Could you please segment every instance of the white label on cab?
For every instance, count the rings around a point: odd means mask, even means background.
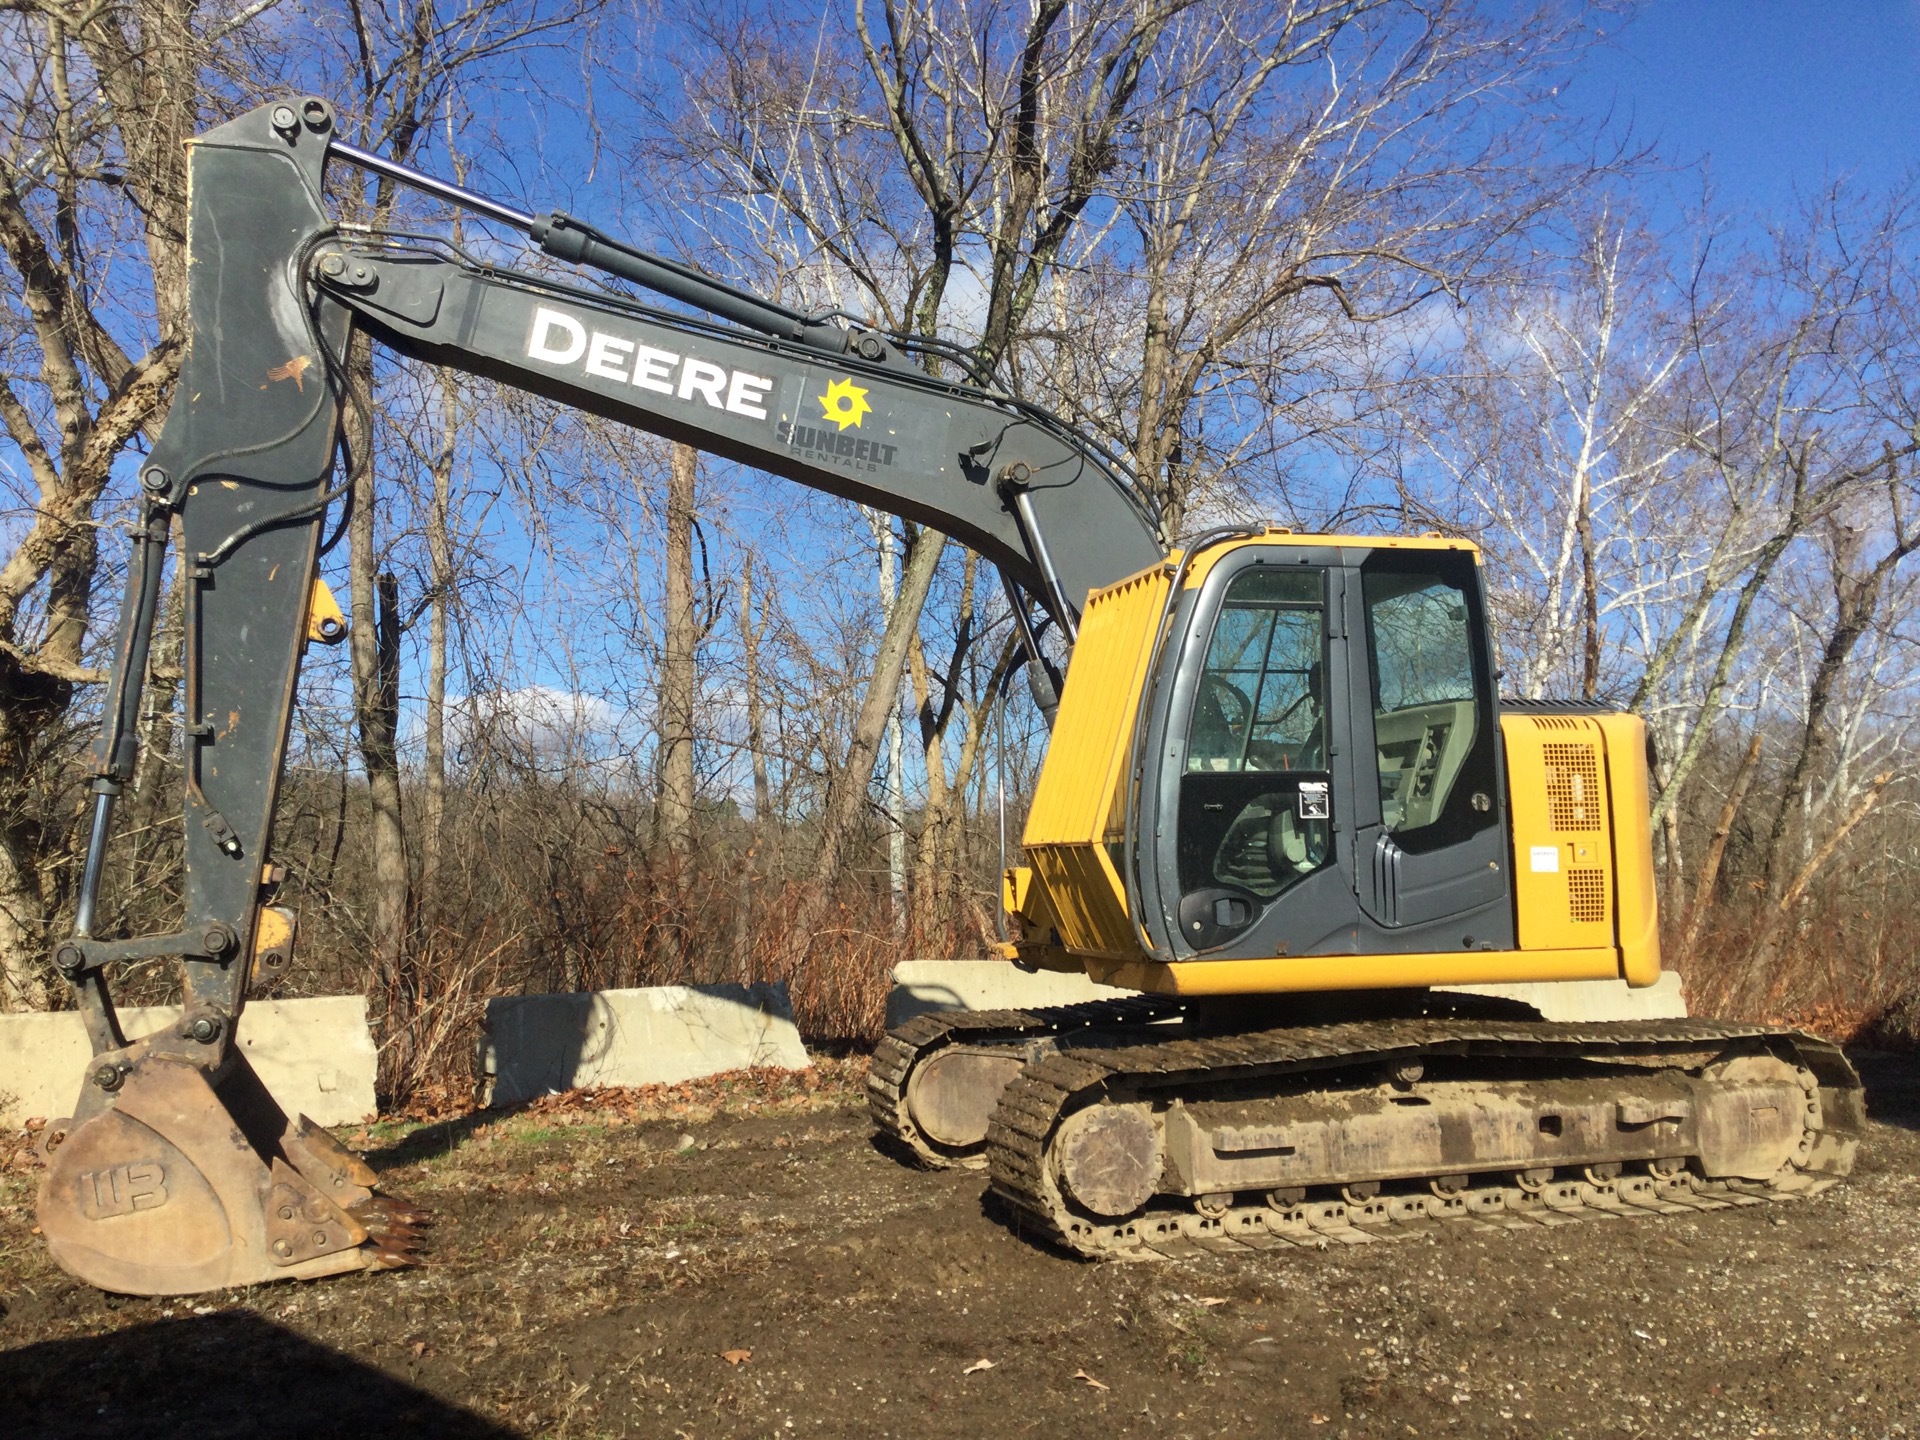
[[[1530,850],[1530,868],[1533,873],[1558,873],[1560,869],[1560,855],[1558,846],[1532,846]]]

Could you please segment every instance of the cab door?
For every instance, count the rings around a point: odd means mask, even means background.
[[[1376,787],[1358,795],[1352,881],[1360,907],[1377,925],[1396,930],[1440,924],[1506,900],[1508,892],[1502,770],[1480,576],[1473,554],[1467,550],[1381,548],[1361,563],[1358,586],[1348,587],[1353,628],[1364,641],[1351,712],[1355,757]],[[1503,902],[1495,913],[1477,916],[1474,932],[1436,937],[1431,948],[1504,948],[1511,945],[1511,916]]]
[[[1169,748],[1178,768],[1174,838],[1177,906],[1174,918],[1182,944],[1197,951],[1211,950],[1241,935],[1273,912],[1284,897],[1334,860],[1333,720],[1328,702],[1327,569],[1316,565],[1255,563],[1232,573],[1199,648],[1200,665],[1188,668],[1184,733]]]
[[[1512,948],[1514,927],[1507,877],[1504,802],[1483,602],[1472,551],[1308,544],[1246,545],[1219,559],[1199,585],[1174,601],[1134,770],[1137,812],[1129,823],[1136,916],[1175,960],[1435,952]]]

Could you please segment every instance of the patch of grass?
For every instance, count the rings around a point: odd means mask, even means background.
[[[540,1144],[568,1138],[577,1131],[572,1127],[535,1124],[501,1127],[505,1137],[524,1144]]]
[[[403,1119],[381,1119],[361,1127],[354,1137],[354,1141],[361,1145],[376,1143],[384,1145],[393,1144],[426,1127],[425,1122]]]

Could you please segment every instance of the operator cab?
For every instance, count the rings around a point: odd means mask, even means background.
[[[1170,761],[1136,791],[1135,837],[1156,837],[1133,856],[1148,929],[1160,918],[1173,954],[1218,958],[1510,949],[1515,931],[1506,873],[1502,771],[1477,552],[1464,542],[1266,536],[1195,557],[1162,648],[1147,726],[1148,754]]]

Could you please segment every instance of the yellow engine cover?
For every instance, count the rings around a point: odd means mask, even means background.
[[[1518,939],[1521,949],[1581,948],[1612,943],[1614,928],[1612,833],[1605,784],[1606,744],[1598,723],[1586,715],[1504,715],[1501,726],[1506,747]]]
[[[1640,820],[1650,811],[1644,722],[1634,715],[1506,714],[1500,719],[1506,756],[1518,943],[1522,951],[1617,946],[1621,973],[1632,985],[1650,985],[1659,977],[1660,965],[1650,828]]]

